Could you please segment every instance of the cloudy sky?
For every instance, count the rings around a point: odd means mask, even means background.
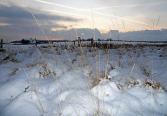
[[[96,28],[100,30],[100,31],[104,33],[112,29],[114,30],[116,29],[122,31],[132,31],[150,29],[156,29],[167,28],[167,0],[0,0],[0,36],[8,38],[12,38],[33,37],[37,36],[43,38],[51,38],[56,37],[55,32],[61,31],[68,30],[72,28]],[[43,35],[47,35],[46,37]]]

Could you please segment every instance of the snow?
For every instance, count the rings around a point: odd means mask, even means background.
[[[65,48],[47,47],[43,48],[42,46],[37,47],[31,46],[17,46],[11,45],[6,47],[6,53],[0,53],[1,64],[0,65],[0,115],[5,116],[42,116],[40,115],[49,116],[60,116],[58,115],[67,116],[92,116],[96,115],[105,116],[134,116],[142,115],[146,116],[150,115],[163,116],[167,114],[167,85],[166,71],[167,63],[167,47],[156,47],[132,48],[122,48],[105,50],[96,48],[74,48],[69,46]],[[9,58],[4,61],[5,56],[9,56]]]

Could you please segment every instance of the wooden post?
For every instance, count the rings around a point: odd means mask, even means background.
[[[94,41],[92,37],[91,42],[91,46],[93,46]]]
[[[35,36],[35,46],[37,46],[37,40]]]
[[[67,44],[65,40],[65,48],[67,48]]]
[[[82,38],[78,37],[78,47],[81,47],[81,39]]]
[[[1,39],[0,44],[0,48],[3,48],[3,39]]]
[[[74,41],[74,47],[75,45],[75,39]]]

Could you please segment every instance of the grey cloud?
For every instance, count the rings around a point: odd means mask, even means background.
[[[31,11],[32,12],[34,11],[31,9],[26,9],[21,7],[15,6],[10,6],[0,5],[0,17],[10,18],[15,19],[32,19]],[[57,20],[68,21],[78,21],[81,19],[78,19],[70,17],[55,15],[53,15],[45,14],[41,12],[42,13],[33,13],[35,16],[42,20],[43,19]]]
[[[50,34],[51,32],[51,28],[59,28],[66,29],[67,27],[63,24],[59,24],[59,21],[70,22],[77,22],[81,20],[76,18],[63,16],[46,14],[42,12],[39,11],[34,13],[32,9],[28,9],[31,10],[37,19],[38,23],[36,22],[30,12],[26,9],[21,7],[15,6],[10,6],[0,5],[0,22],[10,24],[0,28],[0,33],[6,35],[12,39],[20,37],[30,37],[34,35],[41,35],[43,34],[41,30],[45,31],[45,33]],[[11,38],[12,37],[14,38]]]

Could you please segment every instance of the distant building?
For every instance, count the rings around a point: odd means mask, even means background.
[[[125,40],[140,41],[166,41],[167,39],[167,30],[165,29],[161,29],[163,30],[145,30],[139,31],[125,32],[121,32],[120,34],[120,38],[121,40]]]
[[[161,29],[162,32],[167,32],[167,29]]]

